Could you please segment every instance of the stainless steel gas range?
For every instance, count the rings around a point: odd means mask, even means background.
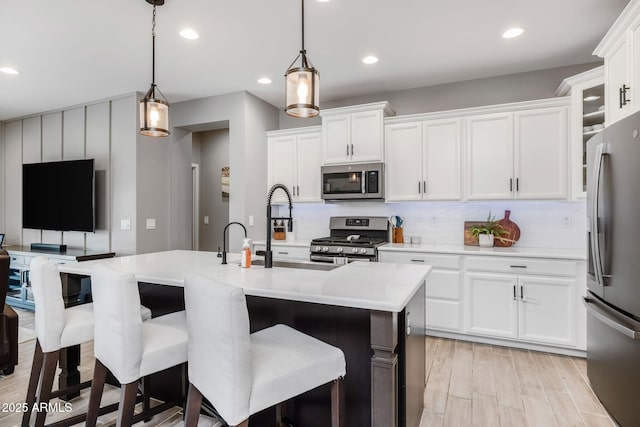
[[[310,260],[338,264],[344,264],[354,261],[378,261],[377,247],[388,242],[388,217],[330,217],[330,236],[312,240],[310,250]]]

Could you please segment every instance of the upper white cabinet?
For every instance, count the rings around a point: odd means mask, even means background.
[[[556,91],[559,96],[571,95],[571,110],[569,123],[570,131],[570,146],[569,153],[571,166],[570,171],[570,186],[572,199],[582,199],[586,198],[587,177],[586,172],[586,144],[589,139],[603,130],[606,116],[605,107],[604,66],[601,66],[565,79]]]
[[[461,198],[460,179],[461,119],[453,119],[433,120],[391,124],[385,125],[386,201],[429,200],[455,200]]]
[[[631,1],[596,48],[594,54],[604,58],[606,97],[605,101],[607,118],[606,125],[610,125],[640,109],[640,103],[636,98],[637,90],[640,78],[640,1]]]
[[[567,173],[568,129],[567,124],[568,108],[564,105],[544,108],[539,108],[474,116],[466,118],[466,152],[467,156],[466,198],[470,200],[521,199],[558,199],[567,197]]]
[[[322,164],[335,164],[355,162],[367,162],[384,161],[384,139],[383,120],[385,116],[394,115],[394,111],[387,102],[376,103],[357,106],[322,110],[320,114],[322,118]]]
[[[289,188],[294,202],[321,202],[321,179],[320,172],[321,132],[319,126],[306,128],[268,132],[267,136],[268,152],[268,188],[277,183],[283,184]],[[287,203],[286,198],[282,192],[274,194],[273,203]]]

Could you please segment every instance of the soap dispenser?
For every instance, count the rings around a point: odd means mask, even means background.
[[[250,268],[251,264],[251,254],[250,239],[246,238],[244,240],[243,238],[243,243],[241,253],[241,267],[244,268]]]

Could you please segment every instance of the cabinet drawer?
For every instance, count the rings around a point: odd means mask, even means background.
[[[10,255],[10,264],[24,264],[25,262],[25,257],[22,255]]]
[[[290,259],[303,260],[308,261],[310,258],[310,251],[309,247],[291,246],[272,245],[273,259],[278,259],[285,260]],[[254,245],[254,251],[262,251],[266,250],[266,245]]]
[[[519,258],[502,258],[488,256],[484,257],[467,257],[465,260],[465,270],[496,272],[503,273],[526,274],[533,274],[559,276],[575,277],[577,273],[577,263],[574,261],[568,261],[541,259]]]
[[[457,271],[433,269],[427,280],[426,287],[426,296],[429,298],[436,298],[460,301],[462,295],[461,286],[460,273]]]
[[[419,252],[397,252],[379,251],[379,257],[381,262],[412,263],[430,265],[434,268],[451,269],[460,269],[460,256],[456,255],[443,255]]]

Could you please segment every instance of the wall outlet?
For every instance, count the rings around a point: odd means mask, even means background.
[[[146,229],[155,229],[156,227],[156,219],[154,218],[147,218],[146,221]]]
[[[572,217],[567,215],[562,218],[562,227],[565,228],[571,228],[572,226]]]
[[[121,219],[121,224],[120,226],[121,230],[130,230],[131,228],[131,226],[130,219],[126,218],[125,219]]]
[[[431,219],[431,224],[434,225],[438,224],[438,218],[436,216],[432,216]]]
[[[253,215],[249,215],[248,222],[249,220],[249,226],[253,226],[254,224],[254,217]]]
[[[204,224],[207,225],[209,224],[209,217],[210,216],[206,215],[204,217]]]

